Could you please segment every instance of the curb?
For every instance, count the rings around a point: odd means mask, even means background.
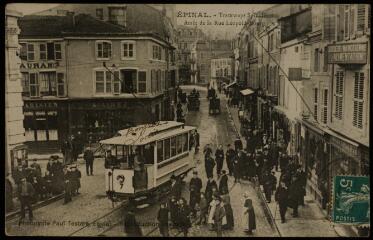
[[[63,198],[64,197],[64,193],[62,193],[60,194],[55,196],[44,201],[42,201],[32,205],[32,209],[35,210],[54,202],[59,200]],[[18,211],[6,215],[6,221],[8,221],[13,220],[13,219],[21,214],[21,212],[20,210],[16,210]]]

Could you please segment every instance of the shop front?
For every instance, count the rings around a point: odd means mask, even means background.
[[[59,149],[59,143],[65,138],[65,134],[67,129],[66,119],[66,101],[62,100],[25,100],[23,109],[24,117],[24,126],[25,130],[26,144],[29,146],[30,152],[43,149]]]
[[[331,182],[329,177],[330,175],[331,167],[329,163],[330,149],[328,142],[328,135],[321,129],[306,121],[308,120],[302,120],[302,132],[301,136],[304,136],[304,143],[301,149],[300,153],[300,157],[301,163],[305,170],[307,174],[307,187],[309,192],[320,206],[324,209],[326,209],[326,203],[329,202],[331,195],[330,197]]]
[[[274,109],[273,118],[275,121],[275,127],[276,131],[275,136],[275,142],[277,142],[281,150],[282,151],[286,151],[290,142],[291,138],[291,123],[290,121],[285,114],[281,106],[276,106],[272,109]]]
[[[103,139],[113,137],[119,130],[141,124],[154,122],[155,121],[164,120],[165,113],[163,109],[164,103],[160,97],[156,99],[118,99],[76,100],[72,100],[69,105],[69,120],[70,124],[69,131],[69,135],[80,135],[84,141],[98,142]]]

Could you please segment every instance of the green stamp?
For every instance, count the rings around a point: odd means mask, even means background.
[[[357,225],[366,224],[370,224],[370,186],[369,177],[363,176],[335,176],[334,179],[333,198],[332,221],[335,223]]]

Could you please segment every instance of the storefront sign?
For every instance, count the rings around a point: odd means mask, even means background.
[[[43,111],[36,111],[35,114],[37,116],[44,116],[45,114],[45,112]]]
[[[42,63],[21,63],[20,68],[27,69],[51,69],[59,67],[59,63],[57,62],[48,63],[44,62],[40,62]]]
[[[358,158],[359,156],[359,152],[357,146],[355,146],[346,142],[339,138],[332,136],[330,136],[330,143],[335,147],[346,154],[354,158]]]
[[[331,64],[335,63],[338,64],[366,64],[367,62],[367,44],[365,43],[352,43],[348,44],[341,44],[329,45],[328,48],[328,63]]]

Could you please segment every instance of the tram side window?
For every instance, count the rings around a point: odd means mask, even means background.
[[[163,152],[164,148],[164,141],[160,140],[162,141],[158,141],[157,144],[157,160],[158,162],[162,162],[164,160],[164,156]]]
[[[143,149],[144,163],[147,164],[154,164],[154,146],[155,148],[154,144],[148,144],[144,146]]]
[[[164,158],[165,160],[170,158],[171,154],[170,153],[170,138],[168,138],[164,140],[164,151],[165,149],[164,154]]]
[[[182,136],[183,151],[183,152],[187,152],[188,150],[188,133],[184,133]]]
[[[183,135],[179,135],[176,137],[177,143],[177,154],[181,154],[183,151],[182,136]]]
[[[171,157],[177,156],[176,155],[176,137],[172,137],[171,140]]]

